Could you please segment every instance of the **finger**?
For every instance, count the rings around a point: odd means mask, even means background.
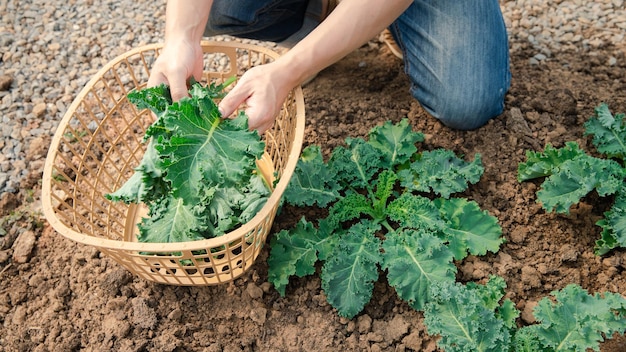
[[[157,86],[163,83],[167,83],[166,77],[160,73],[154,73],[150,75],[148,80],[147,85],[148,88]]]
[[[256,99],[248,99],[248,106],[245,111],[247,116],[249,117],[248,122],[250,130],[257,129],[261,133],[272,127],[274,122],[274,113],[270,105],[265,103],[264,99],[262,104],[254,101]]]
[[[171,75],[169,81],[170,85],[169,85],[171,97],[174,102],[179,100],[188,95],[187,81],[185,76],[177,74],[175,75]]]
[[[250,94],[242,89],[238,89],[236,85],[222,100],[219,104],[218,108],[222,115],[222,117],[227,117],[234,113],[237,108],[247,100],[250,96]]]
[[[256,128],[257,132],[262,135],[263,134],[268,130],[272,128],[274,124],[273,121],[274,120],[269,121],[271,122],[265,123],[257,127]],[[251,127],[250,128],[251,130],[255,129],[255,128]]]

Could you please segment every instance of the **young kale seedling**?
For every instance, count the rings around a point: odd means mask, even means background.
[[[585,124],[585,135],[593,135],[592,142],[603,157],[595,157],[581,149],[576,142],[567,142],[564,147],[558,149],[548,144],[543,152],[526,151],[527,161],[519,164],[518,171],[518,180],[522,182],[538,178],[545,178],[537,195],[537,199],[545,210],[568,214],[571,206],[579,201],[594,189],[602,197],[615,195],[615,200],[611,208],[597,224],[602,228],[601,238],[596,242],[595,253],[602,256],[617,247],[626,247],[626,171],[624,167],[624,159],[626,155],[626,125],[623,114],[612,115],[606,104],[602,104],[595,109],[595,114]]]
[[[510,299],[503,299],[506,285],[503,278],[494,276],[484,285],[470,283],[463,285],[458,283],[440,282],[432,285],[431,301],[424,310],[424,321],[429,334],[442,336],[437,343],[439,347],[447,352],[548,352],[565,351],[584,352],[589,350],[598,351],[600,342],[611,338],[614,333],[624,334],[626,330],[626,299],[619,294],[607,293],[590,295],[578,285],[570,284],[561,290],[552,292],[553,298],[543,297],[532,311],[537,323],[521,327],[515,323],[519,313]]]

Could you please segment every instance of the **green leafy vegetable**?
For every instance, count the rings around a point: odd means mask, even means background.
[[[567,142],[563,148],[555,148],[548,144],[543,152],[526,151],[527,161],[518,165],[518,180],[522,182],[538,178],[545,178],[537,195],[537,201],[541,203],[544,209],[561,213],[569,213],[570,207],[594,190],[602,197],[616,194],[616,200],[611,209],[604,214],[605,218],[596,223],[602,228],[601,238],[596,243],[595,254],[602,255],[617,247],[626,247],[626,217],[624,195],[626,172],[624,168],[624,157],[626,153],[626,128],[623,114],[612,115],[606,104],[602,104],[595,109],[595,114],[585,124],[585,135],[593,135],[592,142],[604,157],[595,157],[584,151],[574,142]]]
[[[467,188],[469,183],[474,183],[478,182],[483,172],[480,156],[476,155],[473,163],[467,163],[456,157],[452,151],[441,149],[423,153],[415,162],[411,163],[410,170],[404,170],[400,171],[400,176],[403,180],[402,185],[407,188],[423,192],[433,192],[438,194],[445,198],[449,198],[450,194],[463,191]]]
[[[327,162],[323,160],[319,147],[311,146],[305,149],[284,196],[287,203],[297,206],[315,205],[328,208],[328,216],[317,223],[301,222],[292,231],[282,231],[272,240],[269,262],[269,279],[283,296],[290,277],[313,274],[316,261],[324,262],[321,273],[322,285],[328,300],[338,311],[340,315],[351,318],[360,312],[371,298],[374,283],[378,278],[379,269],[385,270],[390,283],[396,290],[399,296],[417,309],[423,309],[429,300],[428,294],[431,284],[442,281],[454,281],[456,270],[453,259],[461,259],[470,254],[481,255],[489,251],[496,252],[502,242],[501,230],[495,218],[480,210],[475,202],[462,199],[449,198],[452,193],[463,191],[471,183],[476,183],[483,171],[479,156],[473,163],[466,162],[447,151],[419,152],[415,144],[424,140],[422,134],[413,132],[406,119],[395,125],[388,122],[371,130],[367,141],[361,138],[348,138],[345,145],[335,148]],[[443,196],[438,198],[431,193]]]
[[[304,218],[290,232],[283,230],[273,236],[271,240],[271,246],[273,254],[268,260],[268,264],[275,269],[269,272],[268,276],[268,280],[272,282],[281,295],[285,296],[285,290],[290,278],[294,274],[301,277],[315,273],[315,263],[320,259],[326,259],[335,245],[336,237],[332,236],[328,236],[322,231],[316,231],[312,223],[307,222]]]
[[[324,207],[331,202],[335,201],[339,195],[338,192],[339,187],[338,183],[333,181],[335,175],[330,173],[331,172],[324,163],[319,146],[312,146],[304,149],[300,158],[298,165],[300,176],[291,180],[289,186],[284,192],[284,197],[292,200],[293,204],[299,206],[310,206],[315,204]]]
[[[256,162],[264,153],[264,144],[257,132],[248,130],[247,117],[242,113],[233,119],[222,119],[215,100],[223,95],[223,90],[230,80],[221,85],[204,86],[194,82],[189,91],[190,96],[172,103],[168,88],[164,85],[130,92],[127,98],[139,109],[150,109],[156,116],[156,121],[146,130],[147,149],[134,174],[115,192],[105,195],[110,200],[131,203],[145,203],[149,209],[149,217],[142,220],[138,237],[139,241],[164,243],[196,240],[214,237],[232,230],[251,219],[263,206],[271,192],[257,168]]]
[[[371,297],[374,283],[378,278],[378,271],[377,264],[381,259],[380,246],[381,242],[374,234],[380,226],[374,223],[366,221],[355,225],[344,235],[334,248],[329,259],[327,259],[323,267],[323,274],[322,287],[325,291],[329,302],[346,316],[353,316],[360,312]]]
[[[389,271],[388,281],[396,290],[399,296],[417,310],[423,310],[429,298],[429,290],[432,284],[440,282],[455,282],[456,267],[453,262],[453,254],[440,238],[425,230],[406,230],[401,232],[390,232],[382,246],[385,254],[382,268]]]
[[[511,341],[510,318],[516,314],[498,315],[492,305],[500,306],[499,302],[503,295],[501,288],[503,280],[500,278],[490,280],[484,288],[477,286],[466,286],[452,282],[439,282],[431,287],[431,304],[427,305],[424,314],[424,321],[429,333],[441,335],[438,346],[448,352],[461,352],[468,351],[484,352],[491,351],[495,352],[508,351]],[[507,320],[500,318],[503,316],[509,316]],[[512,307],[508,303],[507,308]]]
[[[424,311],[425,323],[430,334],[437,334],[442,336],[437,345],[445,351],[494,351],[536,352],[577,351],[584,352],[590,349],[599,352],[599,343],[610,337],[615,333],[624,334],[626,330],[626,299],[617,294],[609,293],[590,295],[578,285],[571,284],[559,291],[552,292],[553,298],[546,297],[540,300],[533,313],[538,323],[518,328],[515,322],[520,313],[509,299],[503,299],[505,286],[503,278],[493,276],[485,285],[470,283],[463,285],[452,282],[438,282],[431,287],[431,302]]]
[[[531,335],[537,336],[540,344],[549,348],[554,351],[584,351],[589,348],[599,352],[599,342],[605,341],[603,335],[611,337],[616,332],[622,334],[626,331],[626,299],[617,294],[609,293],[590,295],[577,285],[569,285],[562,290],[551,293],[556,298],[556,303],[546,297],[540,301],[534,311],[534,315],[540,324],[528,327],[531,331]]]

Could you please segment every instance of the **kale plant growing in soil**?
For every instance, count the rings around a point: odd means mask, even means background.
[[[361,138],[346,139],[346,147],[336,147],[327,163],[323,161],[319,147],[311,146],[305,149],[284,197],[291,205],[328,207],[329,216],[318,221],[317,226],[303,218],[294,229],[281,231],[272,238],[268,279],[283,296],[291,276],[302,276],[314,274],[317,260],[324,262],[321,273],[322,285],[329,303],[343,316],[351,318],[358,314],[371,299],[374,282],[378,280],[379,269],[387,271],[387,278],[400,297],[417,310],[423,310],[429,300],[429,287],[438,282],[454,282],[456,271],[455,260],[461,260],[469,254],[484,255],[489,251],[497,252],[503,240],[497,219],[481,209],[477,203],[463,198],[450,197],[454,193],[464,191],[470,184],[478,182],[483,172],[480,156],[476,155],[473,162],[466,162],[448,150],[418,151],[416,143],[423,141],[423,134],[412,131],[406,119],[395,125],[389,122],[370,130],[368,142]]]
[[[595,253],[602,256],[617,247],[626,247],[626,172],[624,165],[626,154],[626,123],[623,114],[612,115],[607,104],[601,104],[595,110],[595,114],[585,124],[585,135],[593,136],[592,142],[603,157],[596,157],[581,149],[577,143],[571,141],[561,148],[555,148],[548,143],[543,152],[526,151],[527,161],[519,164],[518,171],[518,180],[521,182],[545,177],[537,194],[537,199],[545,210],[568,214],[570,207],[594,190],[602,197],[614,195],[615,199],[611,208],[597,224],[602,230],[600,239],[596,241]]]
[[[533,311],[537,323],[519,327],[516,320],[519,316],[519,312],[511,300],[503,299],[506,285],[503,278],[493,275],[484,286],[470,282],[465,285],[459,283],[443,282],[435,283],[431,288],[431,302],[426,305],[424,313],[425,321],[429,333],[439,335],[438,346],[447,352],[498,352],[502,351],[519,352],[545,352],[568,351],[584,352],[589,349],[599,351],[600,342],[605,341],[605,337],[611,338],[614,333],[623,334],[626,330],[626,299],[619,294],[607,292],[591,295],[577,284],[571,284],[562,289],[551,293],[553,298],[543,297]]]

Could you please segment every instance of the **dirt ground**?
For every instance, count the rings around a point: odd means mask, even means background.
[[[421,315],[399,299],[383,278],[375,285],[374,298],[354,320],[341,319],[326,301],[318,275],[292,281],[283,299],[267,282],[267,259],[270,246],[265,246],[253,269],[231,284],[209,287],[181,287],[158,285],[138,279],[97,250],[68,241],[54,231],[40,214],[40,172],[33,171],[18,194],[2,194],[0,205],[2,231],[0,235],[0,351],[429,351],[435,351],[437,336],[428,336]],[[538,183],[517,183],[517,166],[528,149],[541,150],[547,142],[559,147],[571,139],[590,149],[590,140],[582,136],[582,125],[600,102],[607,102],[613,112],[626,112],[626,53],[616,48],[604,48],[598,54],[562,53],[532,65],[529,60],[535,53],[522,48],[512,55],[512,83],[504,113],[479,130],[466,132],[451,130],[425,114],[408,92],[408,81],[402,71],[402,63],[375,40],[321,73],[317,79],[304,88],[307,113],[305,144],[319,144],[326,154],[347,137],[363,137],[375,125],[408,117],[415,130],[426,133],[425,148],[448,148],[461,155],[482,154],[485,172],[480,182],[463,193],[499,219],[506,242],[497,254],[470,258],[458,263],[458,281],[483,281],[493,273],[506,278],[508,296],[522,312],[519,324],[530,323],[533,304],[554,290],[575,282],[591,292],[611,291],[626,295],[626,251],[620,249],[600,258],[593,253],[594,244],[601,232],[595,224],[612,200],[590,195],[567,216],[545,213],[534,200]],[[293,226],[301,214],[297,209],[287,209],[275,221],[273,231]],[[43,162],[49,140],[29,149],[29,163]],[[602,352],[626,351],[626,337],[617,337],[602,345]],[[607,65],[611,56],[618,58],[613,66]]]

